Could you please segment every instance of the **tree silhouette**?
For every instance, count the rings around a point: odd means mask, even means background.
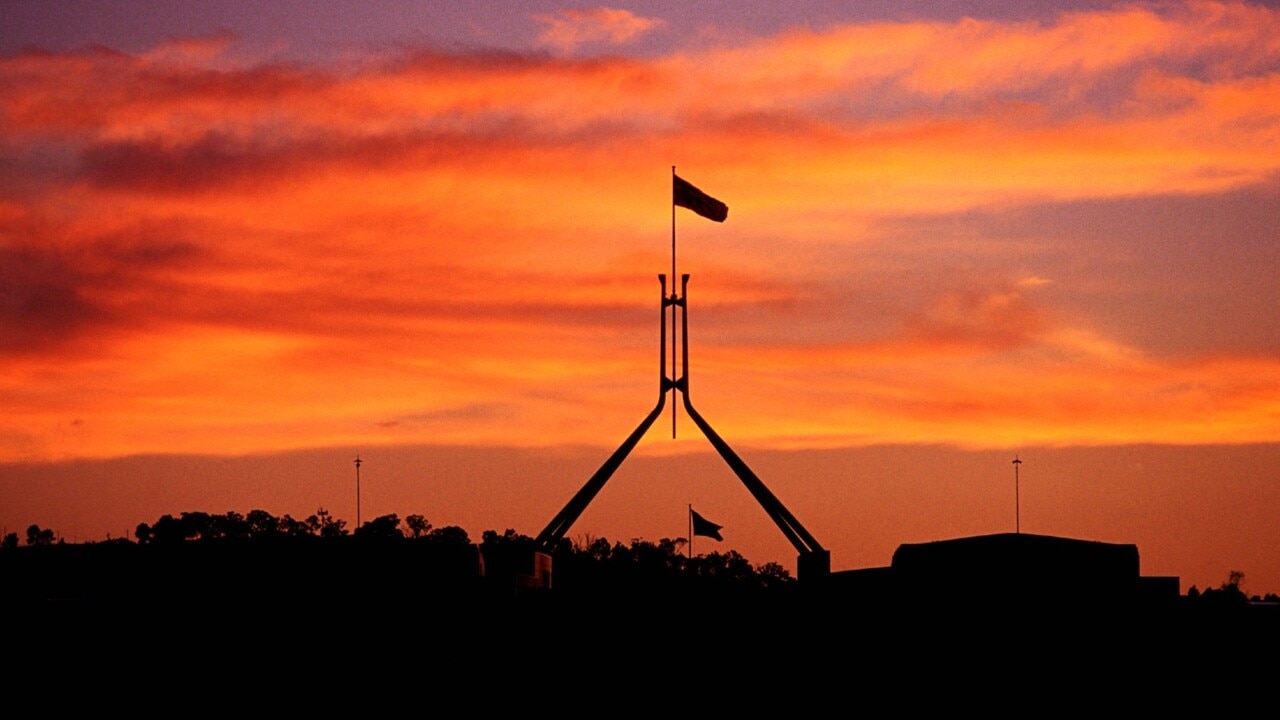
[[[469,536],[463,528],[456,526],[446,526],[431,530],[426,537],[432,542],[441,545],[470,545],[471,543]]]
[[[409,529],[411,537],[416,539],[425,535],[431,530],[432,526],[422,514],[410,514],[405,519],[405,524]]]
[[[150,526],[150,542],[160,545],[164,545],[178,543],[188,539],[187,532],[187,524],[169,514],[164,514]]]
[[[209,513],[201,511],[181,512],[180,521],[184,539],[216,539],[220,534],[214,523],[213,518]]]
[[[304,521],[313,533],[323,538],[332,538],[345,536],[349,533],[345,530],[346,521],[334,518],[321,506],[314,515],[310,516]]]
[[[245,522],[247,526],[249,536],[256,539],[273,538],[281,535],[281,522],[264,510],[256,509],[250,511],[245,517]]]
[[[313,535],[307,522],[294,519],[294,518],[287,514],[278,519],[279,532],[285,536],[290,538],[309,537]]]
[[[1242,592],[1242,587],[1245,575],[1242,571],[1236,570],[1231,570],[1228,574],[1228,579],[1219,588],[1224,591],[1233,591]]]
[[[782,565],[776,562],[767,562],[759,566],[756,574],[762,586],[768,589],[780,587],[788,584],[794,581],[789,571],[785,569]]]
[[[53,545],[55,538],[55,533],[50,529],[42,529],[36,524],[31,524],[26,531],[26,544],[29,546],[42,546]]]
[[[354,536],[367,539],[403,539],[403,534],[399,528],[400,520],[396,514],[388,514],[376,518],[367,522],[362,526],[356,529]]]

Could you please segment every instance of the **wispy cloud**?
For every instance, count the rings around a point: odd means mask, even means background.
[[[570,52],[585,44],[605,43],[611,45],[623,44],[631,41],[661,25],[661,20],[637,16],[628,10],[602,7],[587,9],[564,9],[553,15],[537,15],[534,19],[544,27],[538,38],[539,44],[564,52]]]

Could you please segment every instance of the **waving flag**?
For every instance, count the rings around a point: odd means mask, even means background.
[[[694,511],[690,507],[693,531],[693,535],[711,537],[718,541],[722,541],[723,539],[719,531],[722,526],[707,520]]]
[[[728,208],[726,204],[706,194],[693,185],[678,176],[673,175],[673,203],[677,206],[687,208],[700,215],[717,222],[723,222],[727,219]]]

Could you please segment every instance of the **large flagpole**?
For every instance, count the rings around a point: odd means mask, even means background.
[[[674,194],[676,171],[676,166],[672,165],[672,195],[671,218],[671,257],[672,299],[675,300],[676,256],[676,208]],[[672,301],[671,310],[671,365],[673,379],[676,373],[676,303]],[[673,395],[672,410],[672,438],[676,439],[676,418],[677,410]],[[673,386],[672,393],[676,392]]]

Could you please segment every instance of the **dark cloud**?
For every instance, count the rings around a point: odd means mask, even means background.
[[[586,127],[565,138],[548,132],[528,122],[511,118],[493,117],[468,120],[442,119],[435,124],[451,127],[442,131],[428,130],[370,136],[345,135],[338,131],[325,134],[248,138],[213,131],[192,142],[177,144],[154,139],[86,144],[80,156],[80,173],[95,187],[155,193],[199,193],[230,189],[248,189],[278,182],[290,182],[322,169],[337,168],[388,172],[407,167],[422,170],[432,166],[469,164],[474,167],[511,158],[511,152],[538,146],[556,146],[579,142],[594,142],[613,136],[618,128]]]
[[[59,253],[35,248],[0,247],[0,325],[0,354],[38,353],[106,320],[109,313],[88,298],[86,292],[93,280],[86,273]]]
[[[99,47],[59,55],[35,50],[0,60],[0,104],[5,128],[38,133],[93,131],[135,119],[141,123],[165,113],[189,119],[202,118],[211,125],[241,116],[285,110],[292,99],[317,95],[336,80],[331,74],[290,65],[272,64],[240,69],[210,69],[176,61],[159,62]]]
[[[563,118],[552,124],[528,115],[510,97],[527,86],[526,76],[545,85],[549,78],[562,77],[566,83],[600,74],[609,88],[619,83],[651,84],[651,69],[646,65],[619,59],[566,62],[538,56],[489,52],[450,54],[421,52],[352,71],[273,64],[241,69],[210,69],[172,60],[158,61],[100,48],[58,55],[35,51],[0,61],[0,143],[9,138],[13,150],[0,159],[8,165],[23,161],[47,173],[51,153],[75,159],[80,175],[95,187],[162,193],[206,192],[231,186],[252,188],[328,167],[386,170],[487,159],[505,163],[513,150],[611,142],[635,132],[638,125],[627,119]],[[402,94],[413,83],[425,97],[421,105]],[[34,156],[33,147],[50,147]]]
[[[110,238],[72,249],[28,244],[0,247],[0,354],[15,355],[45,352],[103,332],[137,325],[144,321],[137,313],[141,304],[152,312],[164,312],[167,306],[157,289],[155,277],[168,267],[189,262],[198,252],[194,246],[181,242]]]
[[[451,326],[465,320],[469,332],[478,332],[487,327],[502,327],[509,336],[519,334],[524,327],[530,332],[547,333],[549,327],[610,330],[632,328],[652,319],[652,311],[634,303],[591,302],[587,303],[547,300],[532,302],[502,298],[465,300],[444,294],[419,297],[371,296],[336,288],[325,287],[295,291],[269,289],[232,295],[217,291],[191,291],[187,319],[193,322],[267,331],[301,332],[318,336],[373,336],[389,333],[400,335],[406,322],[430,323],[441,320]]]
[[[211,133],[197,142],[176,147],[159,141],[137,141],[98,144],[87,147],[81,157],[83,174],[93,185],[151,192],[188,192],[214,189],[243,180],[295,171],[303,159],[289,148],[272,148]]]
[[[509,417],[514,414],[516,406],[506,403],[486,402],[488,403],[474,403],[425,411],[401,416],[378,423],[379,427],[388,428],[406,427],[413,429],[426,425],[432,425],[442,422],[479,420],[486,421]]]

